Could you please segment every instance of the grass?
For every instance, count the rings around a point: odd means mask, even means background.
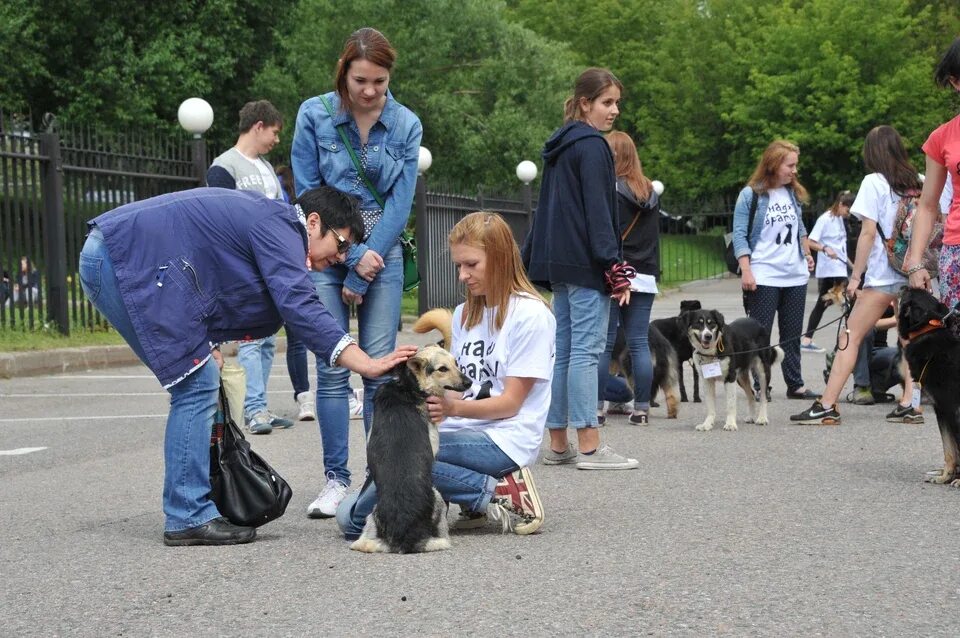
[[[723,256],[723,236],[716,234],[682,235],[660,234],[660,256],[662,272],[660,288],[676,286],[685,282],[708,278],[726,272]],[[115,345],[124,343],[123,339],[113,330],[98,329],[94,331],[85,330],[78,325],[73,328],[69,337],[62,336],[55,330],[39,328],[34,330],[0,327],[0,352],[16,352],[102,345]],[[401,301],[401,315],[415,317],[418,313],[418,290],[403,293]]]

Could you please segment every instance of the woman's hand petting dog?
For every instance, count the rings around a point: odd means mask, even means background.
[[[340,366],[356,372],[364,377],[371,378],[385,375],[398,365],[405,362],[418,352],[419,347],[413,345],[399,345],[396,350],[383,357],[374,359],[370,357],[355,344],[350,344],[341,353],[336,362]]]

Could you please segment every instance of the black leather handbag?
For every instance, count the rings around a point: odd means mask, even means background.
[[[292,496],[292,491],[288,484],[261,456],[254,452],[240,429],[231,417],[222,384],[220,390],[220,408],[217,414],[211,439],[211,452],[210,474],[211,488],[210,497],[222,515],[235,525],[258,527],[282,516]]]

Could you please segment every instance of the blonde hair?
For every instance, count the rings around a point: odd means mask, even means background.
[[[652,182],[644,175],[636,147],[630,136],[620,131],[612,131],[605,136],[614,156],[615,173],[618,178],[622,177],[630,189],[640,201],[646,201],[650,196],[652,189]]]
[[[786,140],[775,140],[765,149],[755,170],[748,181],[748,185],[756,192],[764,192],[781,186],[775,180],[775,175],[789,153],[795,153],[799,154],[800,150],[798,146]],[[794,175],[789,186],[794,192],[798,200],[805,203],[809,200],[807,191]]]
[[[449,233],[448,242],[451,246],[459,244],[484,250],[486,258],[485,283],[486,295],[476,296],[466,289],[465,307],[460,324],[468,329],[478,325],[482,321],[485,308],[497,308],[494,321],[495,329],[499,331],[505,322],[511,294],[522,292],[529,294],[549,306],[530,281],[522,264],[519,250],[510,228],[498,213],[479,211],[467,215],[457,223]]]

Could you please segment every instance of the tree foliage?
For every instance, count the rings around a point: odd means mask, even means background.
[[[608,66],[626,83],[621,127],[637,139],[647,173],[666,182],[671,196],[691,199],[731,195],[743,184],[767,143],[776,138],[789,138],[801,146],[801,178],[818,199],[829,198],[837,189],[857,186],[863,170],[859,155],[866,132],[878,124],[893,124],[905,136],[920,166],[919,146],[929,132],[953,113],[951,95],[935,88],[931,80],[932,65],[960,27],[956,6],[927,0],[875,0],[867,4],[838,0],[637,0],[581,7],[575,18],[566,3],[518,0],[509,3],[512,17],[554,39],[569,41],[583,63]],[[607,37],[586,34],[580,23],[602,24],[604,11],[627,17],[626,28],[606,30]]]
[[[345,39],[356,29],[371,25],[384,33],[399,54],[389,87],[396,98],[419,115],[424,127],[423,145],[431,150],[435,161],[430,171],[431,179],[458,184],[513,188],[517,185],[513,170],[522,159],[538,159],[545,138],[562,121],[562,103],[576,72],[573,57],[564,47],[507,20],[501,3],[476,0],[357,0],[347,3],[324,0],[303,0],[293,17],[291,32],[282,40],[279,53],[256,79],[257,92],[272,96],[290,121],[283,143],[288,147],[297,108],[304,99],[333,88],[334,66]]]
[[[0,51],[6,64],[0,89],[0,106],[7,110],[32,112],[35,126],[43,114],[50,111],[62,119],[108,130],[165,125],[176,127],[177,106],[187,97],[200,95],[210,102],[217,117],[210,138],[224,144],[234,143],[237,110],[249,98],[254,76],[275,46],[274,25],[293,5],[296,0],[276,0],[268,7],[249,0],[203,0],[144,2],[137,0],[45,0],[39,3],[26,0],[6,0],[0,4]]]

